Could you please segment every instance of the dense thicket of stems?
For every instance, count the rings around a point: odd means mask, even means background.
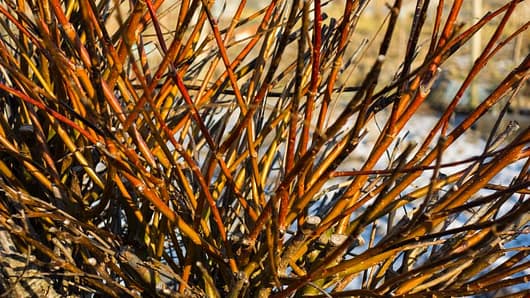
[[[260,5],[201,0],[190,1],[0,0],[0,291],[14,297],[34,294],[61,297],[65,295],[221,297],[389,297],[442,297],[513,291],[523,298],[530,271],[528,240],[530,168],[530,126],[503,122],[512,101],[528,83],[530,56],[525,52],[488,90],[487,94],[455,123],[456,108],[470,85],[479,81],[488,64],[496,62],[524,34],[530,23],[515,22],[521,0],[504,1],[476,20],[466,14],[463,0],[443,1],[416,0],[415,5],[396,0],[382,8],[374,1],[272,1]],[[468,51],[471,38],[478,32],[488,32],[479,57],[468,66],[456,95],[435,114],[437,122],[413,140],[406,137],[410,126],[427,126],[417,118],[427,105],[441,69]],[[474,133],[471,127],[493,108],[499,106],[496,121],[478,155],[453,159],[458,142]]]

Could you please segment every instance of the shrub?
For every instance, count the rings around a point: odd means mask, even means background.
[[[262,7],[248,8],[243,0],[235,10],[223,10],[223,1],[92,1],[0,1],[2,36],[0,42],[0,190],[0,289],[13,297],[26,295],[267,297],[314,296],[324,297],[461,296],[505,290],[528,281],[528,243],[524,243],[529,217],[529,128],[502,124],[511,103],[527,80],[530,56],[523,57],[458,123],[452,119],[458,101],[488,63],[493,63],[529,26],[513,26],[512,16],[520,1],[508,1],[475,20],[467,17],[468,24],[459,23],[463,1],[454,1],[450,6],[418,0],[411,18],[400,18],[401,0],[385,8],[386,17],[365,22],[371,2],[272,1]],[[493,31],[452,99],[439,114],[431,111],[432,125],[421,118],[438,72],[485,27]],[[476,155],[466,157],[456,151],[457,143],[473,134],[472,125],[495,105],[501,110],[485,142],[477,143]],[[405,134],[416,126],[426,127],[412,139]],[[529,293],[520,286],[519,297]]]

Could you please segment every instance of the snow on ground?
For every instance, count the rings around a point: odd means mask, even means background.
[[[455,162],[482,155],[486,146],[486,137],[484,132],[469,129],[445,150],[442,157],[442,163]],[[423,107],[407,124],[396,139],[400,142],[399,148],[402,150],[409,143],[416,143],[418,148],[439,119],[440,113]],[[368,157],[379,134],[386,121],[388,116],[383,114],[376,117],[368,126],[368,132],[346,162],[339,170],[359,169]],[[520,161],[509,165],[490,181],[492,184],[509,185],[514,178],[518,176],[525,161]],[[524,234],[504,244],[505,248],[522,247],[530,247],[530,235]],[[408,193],[414,189],[428,184],[431,178],[432,171],[427,171],[416,180],[411,187],[405,190],[404,194]],[[386,233],[386,217],[378,220],[378,232],[376,238],[376,243],[380,241]],[[471,215],[467,214],[460,214],[448,228],[453,228],[463,226]],[[465,169],[469,163],[441,169],[441,173],[449,175]],[[515,196],[502,206],[499,215],[505,214],[517,201],[517,197]],[[397,210],[395,222],[411,211],[415,204]],[[390,158],[386,155],[376,164],[377,169],[386,169]],[[359,289],[362,285],[360,276],[350,283],[349,289]],[[516,252],[510,252],[489,268],[495,268]],[[354,253],[361,253],[367,249],[367,243],[354,249]],[[474,198],[490,194],[492,191],[482,190],[475,194]],[[461,119],[452,119],[448,134],[456,126]],[[365,229],[362,235],[362,239],[369,239],[370,229]],[[520,290],[530,288],[530,286],[519,285],[512,290]],[[530,269],[516,275],[530,274]],[[436,145],[436,138],[432,144],[431,148]],[[398,150],[397,155],[402,151]],[[349,125],[353,126],[353,122]]]

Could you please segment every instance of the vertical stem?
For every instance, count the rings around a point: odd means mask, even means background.
[[[472,45],[471,56],[471,65],[479,58],[481,50],[481,46],[482,34],[480,30],[474,34],[471,41]],[[470,89],[469,108],[473,108],[478,105],[479,98],[478,87],[479,87],[475,81],[471,84]],[[482,13],[482,0],[473,0],[472,3],[473,19],[476,20],[480,18]]]

